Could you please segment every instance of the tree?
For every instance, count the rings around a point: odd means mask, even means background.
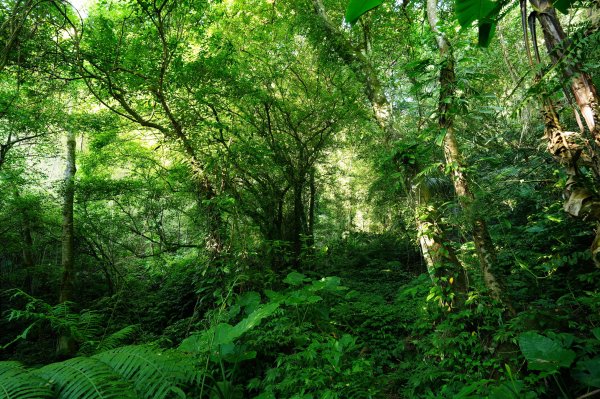
[[[588,74],[582,70],[577,60],[570,59],[575,43],[567,38],[556,14],[556,6],[565,14],[574,3],[569,1],[556,5],[544,0],[533,0],[529,1],[534,11],[527,15],[527,0],[521,0],[520,4],[522,28],[529,61],[532,68],[537,69],[541,61],[537,43],[536,20],[540,22],[548,55],[554,64],[561,70],[563,77],[569,83],[570,95],[565,91],[567,97],[573,96],[586,125],[589,138],[581,136],[585,129],[576,110],[576,115],[581,132],[565,132],[559,121],[557,112],[548,97],[551,93],[542,93],[541,97],[545,127],[545,135],[548,141],[548,150],[561,163],[565,166],[569,179],[565,189],[566,199],[563,209],[572,216],[585,220],[598,222],[600,213],[600,201],[596,192],[589,189],[582,179],[581,167],[591,167],[596,181],[600,179],[599,157],[597,151],[600,135],[598,126],[599,98],[595,85]],[[511,3],[506,1],[495,3],[487,1],[476,4],[468,0],[463,0],[457,3],[457,17],[462,26],[468,26],[476,20],[479,25],[480,43],[487,46],[492,38],[497,20],[502,17],[502,9]],[[599,264],[597,256],[600,251],[600,228],[590,248],[595,263]],[[535,62],[530,50],[529,32],[531,35],[535,56]],[[540,82],[544,75],[536,71],[536,81]],[[583,29],[579,34],[585,36],[594,31]]]
[[[433,214],[427,214],[433,210],[430,205],[431,195],[426,187],[427,183],[419,180],[420,169],[414,169],[420,165],[416,163],[406,170],[410,172],[406,177],[408,187],[412,187],[415,191],[416,204],[418,209],[416,220],[419,241],[424,258],[431,276],[439,281],[440,274],[444,274],[459,294],[465,294],[467,287],[467,280],[466,273],[452,249],[442,241],[444,236],[441,232],[439,225],[435,223]],[[394,112],[392,105],[385,93],[383,84],[380,80],[375,69],[365,54],[355,48],[331,22],[321,0],[313,0],[314,10],[319,19],[321,27],[333,49],[346,64],[346,65],[354,70],[364,86],[366,96],[372,108],[373,116],[382,130],[386,141],[396,140],[402,135],[395,129],[393,120]]]
[[[223,27],[224,37],[236,51],[232,58],[232,65],[224,82],[229,85],[229,91],[237,94],[237,98],[223,96],[213,110],[219,129],[216,139],[222,146],[224,160],[231,162],[226,189],[236,199],[243,212],[251,218],[266,239],[276,245],[290,246],[295,265],[299,266],[304,250],[309,250],[313,238],[315,222],[318,170],[335,142],[334,135],[348,129],[356,119],[356,108],[353,103],[355,93],[345,87],[348,75],[334,66],[319,64],[315,56],[315,49],[298,31],[298,27],[283,18],[273,18],[263,27],[254,29],[251,35],[242,32],[245,26],[244,19],[231,17]],[[273,46],[264,44],[269,35],[291,38],[286,44],[275,42]],[[260,17],[262,4],[252,14]]]
[[[81,61],[78,66],[90,92],[108,109],[146,129],[153,129],[161,133],[165,139],[177,143],[187,158],[197,193],[197,204],[199,212],[205,216],[205,224],[208,236],[205,247],[215,258],[224,250],[224,224],[217,200],[219,193],[215,186],[215,176],[207,169],[206,160],[207,154],[201,149],[206,140],[202,135],[210,110],[210,78],[198,73],[198,69],[221,58],[227,51],[220,51],[206,56],[196,50],[208,40],[192,26],[198,27],[204,15],[204,3],[194,1],[186,5],[167,0],[159,4],[140,1],[130,5],[114,4],[115,11],[104,11],[99,8],[90,16],[87,27],[89,31],[81,45]],[[141,66],[138,60],[145,60]]]
[[[72,300],[75,281],[74,224],[74,208],[75,186],[76,162],[76,135],[74,129],[68,129],[66,136],[66,161],[63,185],[62,189],[63,195],[62,220],[62,238],[61,263],[62,275],[60,284],[59,299],[59,303],[64,303]],[[62,355],[71,355],[75,353],[76,348],[76,344],[71,335],[63,333],[59,337],[57,352]]]
[[[439,80],[438,121],[440,133],[443,137],[444,154],[446,163],[451,169],[455,192],[462,208],[472,226],[471,231],[477,252],[482,273],[485,284],[494,298],[499,300],[502,295],[501,289],[493,270],[497,262],[496,251],[485,221],[479,216],[474,214],[472,206],[475,198],[469,186],[468,179],[464,170],[464,162],[454,130],[454,111],[453,106],[456,82],[455,69],[455,63],[452,46],[446,37],[438,28],[437,0],[427,0],[427,15],[429,24],[436,37],[437,46],[442,58]]]

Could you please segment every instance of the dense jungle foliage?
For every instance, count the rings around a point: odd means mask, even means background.
[[[220,399],[479,398],[511,399],[600,397],[600,95],[600,3],[594,0],[91,0],[0,0],[0,398],[179,398]]]

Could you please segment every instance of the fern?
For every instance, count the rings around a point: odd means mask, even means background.
[[[150,398],[165,398],[175,393],[182,397],[186,396],[180,388],[191,383],[196,379],[195,365],[192,358],[179,352],[173,351],[157,352],[155,348],[140,346],[128,346],[101,353],[92,357],[105,363],[126,379],[132,383],[136,391],[141,397]]]
[[[124,345],[133,339],[133,338],[139,331],[139,325],[129,325],[103,338],[99,341],[89,340],[82,344],[79,353],[83,355],[90,355],[114,349]]]
[[[80,344],[92,340],[95,335],[102,330],[102,318],[97,312],[85,310],[80,313],[75,313],[72,309],[75,303],[69,302],[64,302],[53,306],[42,300],[34,297],[19,289],[8,290],[11,302],[16,300],[24,302],[24,309],[11,309],[8,318],[9,321],[21,320],[31,322],[31,324],[20,334],[8,344],[4,345],[3,348],[7,347],[20,339],[26,339],[28,334],[33,327],[42,323],[49,324],[52,330],[58,334],[71,337]]]
[[[54,387],[58,398],[71,399],[102,399],[117,398],[121,399],[138,398],[131,385],[100,360],[92,358],[78,357],[59,363],[55,363],[45,366],[33,373],[49,381]]]
[[[111,350],[123,345],[124,342],[132,339],[132,337],[136,335],[140,329],[139,325],[129,325],[103,339],[98,346],[98,351],[104,351]]]
[[[18,362],[12,361],[0,362],[0,399],[41,399],[53,397],[52,391],[47,383],[43,379],[35,377]]]
[[[194,360],[189,356],[177,351],[158,352],[155,348],[144,346],[127,346],[100,353],[92,357],[78,357],[63,362],[51,364],[31,372],[22,367],[19,362],[0,362],[0,399],[41,399],[54,397],[68,399],[120,399],[149,398],[156,399],[176,397],[186,398],[182,388],[194,383],[197,375]],[[121,336],[128,335],[136,326],[130,326],[129,330],[118,332]]]

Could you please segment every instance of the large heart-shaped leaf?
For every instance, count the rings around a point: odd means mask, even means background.
[[[353,24],[364,14],[370,10],[382,4],[384,0],[350,0],[345,15],[345,19],[348,23]]]
[[[537,370],[541,371],[554,372],[563,367],[569,367],[575,358],[576,354],[571,350],[565,348],[557,341],[533,332],[527,332],[520,335],[519,340],[519,345],[522,352],[528,361],[528,366],[530,370]]]

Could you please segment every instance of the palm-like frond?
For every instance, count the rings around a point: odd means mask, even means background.
[[[155,399],[169,397],[174,394],[185,397],[181,387],[192,383],[197,377],[193,359],[180,352],[174,351],[168,351],[160,352],[155,348],[144,346],[127,346],[98,354],[93,357],[107,364],[117,373],[132,383],[136,391],[142,397]]]
[[[80,357],[57,363],[50,364],[34,371],[28,371],[19,362],[0,362],[0,399],[43,399],[47,398],[72,399],[124,399],[145,398],[154,399],[178,397],[186,398],[182,389],[196,381],[197,373],[193,358],[179,351],[160,351],[156,348],[145,346],[126,346],[98,354],[92,357]],[[121,335],[128,335],[135,326],[127,330],[120,330]]]
[[[18,362],[12,361],[0,362],[0,399],[41,399],[54,397],[52,391],[46,381],[33,375]]]
[[[131,384],[124,379],[112,369],[100,360],[92,358],[78,357],[63,362],[50,364],[32,372],[47,380],[53,385],[58,398],[71,399],[130,399],[138,398]]]
[[[131,341],[132,337],[136,335],[140,329],[139,325],[129,325],[119,330],[104,338],[98,345],[98,351],[104,351],[111,350],[123,345],[127,341]]]
[[[92,355],[101,352],[111,350],[124,345],[132,341],[134,336],[139,332],[139,325],[129,325],[103,338],[99,341],[95,340],[88,340],[81,345],[79,353],[83,355]]]
[[[77,322],[77,334],[80,338],[80,341],[85,341],[90,340],[97,334],[102,331],[102,319],[101,315],[93,311],[85,310],[80,313]]]

